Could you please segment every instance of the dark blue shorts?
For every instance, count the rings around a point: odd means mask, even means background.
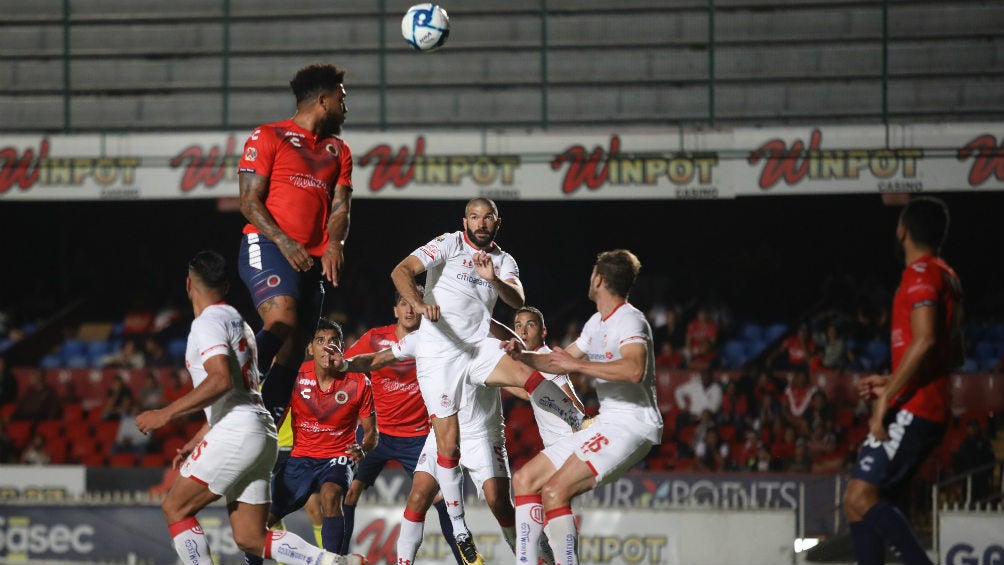
[[[302,507],[312,493],[319,491],[323,483],[334,483],[347,490],[355,475],[355,464],[347,455],[330,459],[302,457],[290,457],[282,467],[277,469],[272,478],[272,500],[270,512],[280,518]]]
[[[852,477],[877,486],[884,495],[892,495],[901,487],[906,484],[932,451],[940,444],[945,434],[946,426],[917,416],[905,410],[899,410],[893,414],[887,428],[890,439],[880,443],[869,434],[861,448]]]
[[[296,271],[282,253],[276,244],[261,234],[247,234],[242,237],[239,251],[238,270],[241,279],[251,294],[256,309],[268,299],[278,296],[289,296],[297,300],[299,319],[305,328],[313,329],[321,307],[320,284],[325,284],[325,293],[331,293],[333,289],[330,284],[321,274],[320,260],[315,257],[313,267],[305,272]]]
[[[426,441],[426,435],[414,437],[403,437],[388,435],[380,433],[377,447],[358,464],[358,468],[355,479],[364,482],[366,489],[372,485],[385,466],[388,461],[398,461],[409,474],[413,474],[419,457]],[[362,432],[361,427],[357,429],[357,441],[362,442]]]

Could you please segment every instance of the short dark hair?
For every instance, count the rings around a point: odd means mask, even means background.
[[[316,334],[321,331],[326,331],[330,330],[336,332],[339,341],[344,341],[344,334],[341,326],[336,322],[327,318],[322,317],[319,318],[317,326],[314,333]]]
[[[634,285],[641,267],[640,261],[631,251],[624,249],[618,249],[610,251],[602,252],[598,254],[595,266],[597,274],[603,276],[607,290],[626,299]]]
[[[477,205],[481,205],[489,207],[493,211],[496,216],[499,216],[499,212],[498,207],[494,201],[488,198],[484,197],[475,197],[468,201],[468,202],[465,206],[465,216],[467,215],[467,211],[471,207]]]
[[[333,90],[343,84],[346,71],[332,64],[313,64],[299,70],[289,83],[296,98],[297,104],[321,93]]]
[[[205,287],[221,292],[226,292],[228,285],[226,274],[226,259],[219,253],[212,250],[204,250],[197,253],[189,262],[188,267],[191,273],[195,275]]]
[[[533,306],[528,306],[528,305],[520,308],[515,312],[514,317],[515,321],[515,317],[522,313],[529,313],[537,317],[542,329],[546,329],[546,324],[541,310]]]
[[[395,290],[394,294],[395,300],[395,306],[403,298],[399,291]],[[425,289],[423,285],[416,285],[417,290],[419,295],[424,297]]]
[[[950,220],[947,205],[940,199],[933,197],[926,196],[911,199],[901,213],[900,221],[914,243],[930,247],[937,251],[941,249],[947,235]]]

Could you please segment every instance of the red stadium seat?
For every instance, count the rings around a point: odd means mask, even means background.
[[[12,421],[7,424],[7,431],[14,446],[18,450],[23,450],[31,438],[32,433],[33,423],[29,421]]]
[[[736,427],[733,425],[723,425],[718,428],[720,438],[723,442],[727,442],[731,443],[735,439],[736,435]]]
[[[45,420],[37,424],[35,431],[48,439],[59,437],[63,436],[63,423],[58,420]]]
[[[52,464],[62,464],[67,462],[68,452],[68,442],[64,438],[58,437],[47,438],[46,449],[50,455]]]
[[[67,426],[81,422],[84,418],[84,412],[80,403],[70,403],[63,406],[63,421]]]
[[[136,455],[132,453],[118,453],[111,456],[109,460],[109,466],[121,468],[126,467],[136,467],[138,460]]]
[[[168,465],[162,453],[149,453],[144,455],[140,458],[139,465],[142,467],[164,467]]]
[[[16,411],[17,405],[14,401],[0,406],[0,419],[5,421],[9,421],[13,413]]]
[[[102,445],[90,436],[85,436],[69,440],[69,457],[72,461],[84,463],[88,457],[95,455],[103,456]]]
[[[120,422],[116,420],[110,421],[101,421],[95,428],[95,437],[101,442],[109,445],[114,443],[119,430]]]
[[[187,439],[179,436],[172,436],[164,440],[161,451],[167,461],[171,463],[177,454],[177,450],[181,449],[187,442]]]
[[[102,467],[106,466],[106,459],[103,453],[91,453],[84,457],[81,461],[82,464],[88,467]]]

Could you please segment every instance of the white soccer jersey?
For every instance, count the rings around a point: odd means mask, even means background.
[[[569,435],[574,431],[557,415],[545,410],[536,403],[531,403],[540,436],[545,447],[549,446],[558,440]],[[541,372],[542,375],[560,388],[564,389],[565,385],[570,385],[568,375],[557,375],[549,373]],[[551,349],[547,345],[543,345],[535,351],[541,353],[549,353]]]
[[[441,315],[440,321],[423,323],[419,329],[430,345],[436,342],[475,344],[488,334],[491,316],[498,294],[491,284],[478,276],[473,261],[473,255],[480,250],[471,244],[462,230],[441,235],[413,252],[426,268],[425,303],[440,305]],[[513,257],[494,244],[487,252],[493,263],[497,277],[502,280],[519,279],[518,267]]]
[[[203,362],[217,355],[227,355],[232,388],[204,410],[209,424],[214,426],[231,412],[248,412],[258,414],[268,414],[263,404],[259,390],[260,376],[257,366],[257,357],[255,337],[251,329],[234,308],[225,304],[215,304],[206,308],[192,323],[186,350],[186,364],[196,388],[208,377]]]
[[[498,387],[476,385],[465,381],[457,415],[461,437],[483,437],[493,433],[497,434],[502,432],[504,425],[501,404],[501,395]],[[419,343],[426,337],[417,330],[405,336],[396,343],[391,345],[392,352],[397,360],[416,358]]]
[[[595,385],[600,407],[600,417],[605,419],[613,415],[619,418],[630,418],[649,428],[645,436],[654,443],[660,443],[663,421],[656,400],[654,374],[654,349],[651,329],[643,313],[626,301],[617,308],[604,320],[598,312],[590,318],[576,342],[579,349],[587,355],[590,361],[609,362],[621,359],[620,347],[632,343],[646,343],[648,352],[645,373],[640,383],[614,382],[596,378]]]

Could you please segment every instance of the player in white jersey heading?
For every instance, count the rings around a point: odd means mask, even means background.
[[[525,351],[517,341],[511,341],[508,348],[514,357],[541,371],[556,373],[579,372],[595,378],[600,411],[592,425],[565,438],[546,448],[515,474],[514,485],[516,497],[540,496],[549,542],[557,563],[564,565],[577,564],[577,532],[570,506],[574,497],[618,478],[633,465],[642,459],[661,438],[663,422],[656,402],[654,383],[654,351],[651,329],[643,313],[626,301],[640,269],[640,261],[628,250],[615,250],[599,254],[590,277],[588,297],[596,303],[597,311],[586,324],[579,338],[565,350],[560,348],[545,354]],[[530,536],[525,548],[535,548],[541,531],[540,523],[531,516],[531,504],[517,506],[517,530]],[[527,555],[517,553],[516,564],[524,564]]]
[[[180,475],[161,506],[178,554],[185,565],[213,565],[207,539],[195,515],[200,509],[225,496],[234,539],[239,550],[294,565],[357,565],[364,562],[357,557],[350,559],[323,550],[288,532],[266,532],[265,523],[270,501],[269,476],[277,455],[277,432],[271,416],[261,401],[254,334],[236,310],[222,301],[228,289],[225,273],[225,259],[215,251],[201,251],[189,262],[186,289],[195,314],[188,340],[186,363],[196,388],[164,408],[140,413],[136,419],[136,426],[145,433],[161,428],[170,421],[200,410],[206,411],[207,423],[177,454],[171,466],[181,465]]]
[[[581,423],[581,414],[562,390],[540,374],[506,356],[495,338],[488,338],[492,310],[498,298],[515,309],[523,306],[524,296],[516,261],[494,243],[501,222],[495,202],[484,198],[475,198],[467,204],[462,222],[463,230],[439,236],[406,257],[391,274],[399,294],[427,319],[418,330],[422,337],[418,347],[416,361],[418,382],[431,419],[437,442],[437,462],[435,473],[449,511],[458,547],[466,563],[482,563],[464,520],[460,458],[460,433],[457,416],[465,381],[475,385],[524,387],[536,404],[558,415],[576,429]],[[418,293],[415,277],[426,272],[425,297]]]

